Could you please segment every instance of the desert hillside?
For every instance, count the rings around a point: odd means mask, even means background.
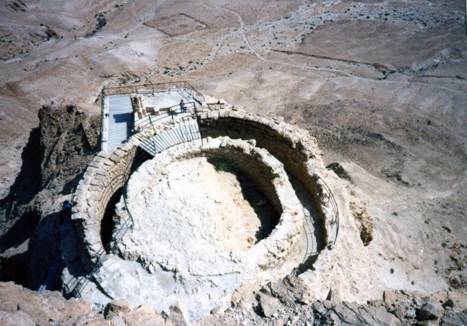
[[[64,200],[71,200],[88,166],[100,149],[101,97],[103,87],[182,81],[189,81],[200,93],[230,104],[252,114],[283,122],[307,133],[320,148],[317,159],[329,174],[327,180],[339,204],[341,230],[335,246],[338,258],[330,258],[332,273],[315,266],[301,276],[280,274],[282,279],[255,287],[239,287],[226,301],[227,309],[219,309],[185,322],[204,324],[264,324],[291,325],[320,324],[367,325],[428,324],[461,325],[466,324],[467,180],[467,42],[464,0],[283,0],[232,0],[154,1],[146,0],[4,0],[0,4],[0,281],[17,283],[28,290],[9,283],[0,283],[0,324],[106,323],[122,324],[184,324],[183,307],[159,309],[153,305],[134,306],[116,301],[99,311],[84,301],[67,301],[57,293],[36,293],[51,266],[62,258],[60,207]],[[168,177],[161,187],[153,190],[160,202],[146,206],[175,219],[157,226],[173,232],[164,235],[170,243],[172,235],[198,227],[188,214],[197,214],[203,232],[193,232],[203,240],[212,238],[222,247],[246,250],[261,239],[261,222],[254,218],[273,210],[259,194],[252,193],[256,205],[250,207],[242,192],[243,179],[238,179],[227,169],[194,157],[191,162],[171,163],[161,178]],[[45,320],[56,299],[64,311],[71,310],[69,318],[54,312],[54,322]],[[206,223],[203,217],[211,212],[223,219],[218,224]],[[132,258],[131,239],[119,249],[119,253]],[[166,244],[148,240],[148,256]],[[187,205],[172,198],[181,193],[197,202]],[[189,255],[195,247],[181,240],[182,251]],[[196,192],[209,187],[206,199]],[[240,221],[243,228],[229,232]],[[53,290],[64,292],[60,283]],[[28,309],[19,308],[24,299]],[[206,206],[195,205],[205,199]]]

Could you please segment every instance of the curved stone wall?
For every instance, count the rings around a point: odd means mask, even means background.
[[[161,171],[166,166],[173,162],[201,156],[229,161],[237,170],[246,174],[255,182],[276,208],[280,216],[278,223],[269,236],[259,242],[249,249],[245,257],[253,264],[257,265],[261,269],[266,269],[274,266],[286,257],[295,246],[303,224],[303,209],[299,201],[284,169],[283,164],[264,149],[256,147],[254,141],[233,140],[227,137],[206,138],[201,146],[193,142],[173,147],[159,154],[156,160],[144,163],[135,174],[141,174],[148,177],[138,178],[134,181],[131,177],[128,184],[128,196],[127,200],[131,203],[136,202],[142,190],[155,183],[158,176],[157,171]],[[130,213],[136,218],[135,213]]]
[[[81,260],[84,270],[89,271],[105,251],[100,236],[100,226],[108,202],[115,192],[123,187],[131,172],[135,170],[141,162],[141,157],[135,159],[136,154],[143,152],[138,148],[139,138],[134,136],[128,142],[123,144],[111,153],[101,152],[95,156],[88,166],[74,194],[74,205],[71,218],[74,222],[75,228],[78,232],[78,237],[81,241],[80,246]],[[141,132],[138,136],[143,137],[149,137],[170,128],[170,125],[160,125],[153,129],[147,129]]]
[[[123,187],[127,173],[131,166],[137,148],[128,142],[109,155],[102,152],[97,155],[91,162],[78,186],[74,196],[74,204],[72,215],[72,219],[82,241],[81,260],[85,269],[89,269],[99,255],[103,250],[100,234],[100,229],[101,221],[106,209],[107,204],[110,199],[117,191]]]
[[[332,194],[323,181],[322,176],[326,174],[316,142],[307,132],[276,119],[268,119],[239,110],[229,105],[205,106],[198,110],[197,117],[203,137],[229,136],[231,138],[254,139],[258,147],[263,147],[284,164],[285,170],[302,183],[308,194],[314,201],[325,227],[325,235],[327,246],[331,247],[335,240],[338,230],[338,214],[337,207],[332,199]],[[171,123],[145,129],[137,135],[133,136],[127,143],[123,144],[111,154],[103,153],[98,154],[90,164],[76,191],[74,199],[75,203],[72,216],[82,239],[81,262],[88,270],[104,250],[100,237],[99,230],[108,200],[119,189],[124,185],[132,167],[138,143],[141,138],[147,138],[153,135],[171,127]]]
[[[321,177],[327,173],[320,157],[321,153],[314,138],[306,131],[286,123],[279,119],[269,119],[240,110],[227,104],[222,104],[209,107],[199,113],[199,121],[202,135],[214,137],[224,135],[232,138],[249,139],[254,139],[259,147],[265,148],[283,163],[287,172],[297,179],[304,187],[314,202],[323,222],[326,233],[325,237],[327,246],[331,248],[336,239],[338,231],[338,209],[333,199],[330,191]]]

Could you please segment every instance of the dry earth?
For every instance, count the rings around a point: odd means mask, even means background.
[[[102,1],[79,0],[65,1],[9,0],[0,2],[0,198],[15,198],[9,190],[21,169],[23,152],[32,128],[38,125],[37,113],[41,105],[53,103],[61,105],[74,104],[90,115],[99,114],[99,93],[103,86],[113,84],[189,80],[203,93],[225,99],[250,111],[272,117],[281,115],[287,121],[309,130],[319,141],[325,163],[339,162],[333,168],[342,179],[340,183],[354,196],[353,215],[341,218],[358,220],[364,233],[372,229],[371,240],[366,244],[366,272],[349,269],[348,276],[365,295],[353,294],[343,300],[361,301],[380,299],[384,289],[399,289],[429,294],[439,290],[449,290],[460,310],[466,309],[466,277],[467,145],[466,141],[467,75],[467,45],[464,24],[465,1],[418,0],[414,1],[343,0],[339,1],[199,1]],[[19,218],[1,206],[2,231]],[[12,248],[1,248],[7,257],[28,247],[28,236]],[[73,189],[65,187],[48,200],[65,198]],[[368,290],[365,275],[371,275],[375,285]]]

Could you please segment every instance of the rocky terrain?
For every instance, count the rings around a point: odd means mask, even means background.
[[[60,107],[47,107],[40,108],[39,115],[40,125],[32,130],[22,155],[22,167],[7,196],[0,200],[0,212],[2,220],[0,228],[2,235],[0,239],[0,280],[11,280],[36,290],[45,277],[49,265],[59,256],[60,248],[59,231],[62,217],[61,210],[63,201],[69,199],[88,163],[98,148],[99,117],[90,118],[74,106]]]
[[[309,302],[301,296],[301,286],[290,278],[249,295],[234,294],[231,309],[205,317],[199,324],[369,324],[373,325],[428,324],[465,325],[466,293],[466,168],[467,46],[464,24],[465,0],[368,1],[346,0],[336,1],[148,1],[86,1],[7,0],[0,3],[0,278],[36,290],[60,254],[61,203],[70,197],[88,162],[98,150],[100,91],[106,85],[189,80],[203,93],[227,100],[255,113],[279,118],[308,130],[318,139],[325,163],[340,179],[342,187],[352,195],[347,208],[351,214],[340,218],[355,220],[365,251],[346,259],[348,274],[338,276],[352,284],[351,290],[331,292],[327,301]],[[4,282],[0,288],[0,324],[106,324],[183,323],[182,313],[162,317],[146,306],[129,308],[122,302],[108,308],[105,314],[96,314],[85,302],[67,301],[54,292],[41,294]]]
[[[214,313],[193,325],[367,325],[443,325],[447,326],[464,325],[467,321],[467,310],[456,312],[452,301],[447,293],[443,291],[435,293],[430,296],[411,296],[402,291],[386,290],[381,300],[376,300],[363,305],[352,303],[335,303],[328,301],[309,303],[303,296],[303,288],[296,278],[290,277],[263,288],[248,299],[248,303],[244,301],[234,301],[232,307],[223,313]],[[102,313],[95,313],[86,302],[75,299],[66,300],[57,292],[45,292],[41,294],[21,287],[12,283],[1,283],[0,288],[0,321],[2,325],[144,325],[164,325],[183,326],[188,325],[183,312],[178,306],[171,307],[170,313],[159,314],[146,304],[132,308],[126,302],[115,301],[108,304]]]

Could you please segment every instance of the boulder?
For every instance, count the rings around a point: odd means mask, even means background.
[[[170,313],[167,319],[167,321],[170,325],[175,326],[186,326],[188,325],[187,320],[183,311],[182,307],[178,305],[174,306],[170,306]]]
[[[19,325],[24,326],[33,326],[37,324],[30,318],[30,316],[25,313],[21,311],[11,312],[0,311],[0,325],[7,326],[15,326]]]
[[[113,317],[128,313],[131,311],[130,306],[127,302],[120,300],[115,300],[113,301],[108,303],[105,308],[104,311],[104,317],[107,319],[112,319]]]
[[[269,283],[265,290],[273,296],[279,299],[283,304],[287,305],[291,305],[297,303],[304,304],[307,302],[306,293],[306,287],[303,283],[303,280],[295,276],[290,275],[285,278],[273,283]]]
[[[387,310],[393,314],[400,319],[407,318],[415,318],[415,308],[412,303],[408,295],[400,291],[394,290],[386,290],[383,294],[383,302]]]
[[[431,320],[427,320],[425,321],[417,322],[416,325],[419,326],[439,326],[439,323],[435,321]]]
[[[401,324],[400,320],[386,310],[384,306],[364,305],[361,306],[355,303],[340,303],[328,308],[324,303],[324,308],[329,310],[324,314],[321,313],[319,324],[348,325],[371,325],[400,326]]]
[[[262,293],[261,292],[258,296],[258,300],[259,306],[263,315],[266,317],[270,317],[276,314],[280,311],[282,305],[280,301],[276,298],[268,294]]]
[[[123,316],[124,322],[125,320],[126,325],[133,325],[137,326],[146,325],[161,326],[166,325],[165,321],[162,316],[155,312],[153,308],[147,304],[143,304],[137,308],[129,313]]]
[[[37,325],[60,324],[78,324],[109,325],[110,323],[104,320],[102,315],[97,314],[91,310],[90,305],[82,300],[74,299],[67,300],[58,292],[45,291],[41,294],[22,287],[13,283],[0,283],[0,311],[2,311],[2,316],[0,320],[0,325],[8,325],[11,320],[16,320],[23,319],[25,323],[19,322],[13,324],[22,325],[28,325],[27,319],[31,320]]]
[[[442,306],[438,302],[431,300],[420,307],[417,312],[416,317],[417,320],[420,321],[437,320],[443,316],[444,310]]]
[[[452,326],[467,325],[467,309],[465,309],[465,310],[461,312],[447,311],[446,312],[441,321],[440,325],[443,326]]]

